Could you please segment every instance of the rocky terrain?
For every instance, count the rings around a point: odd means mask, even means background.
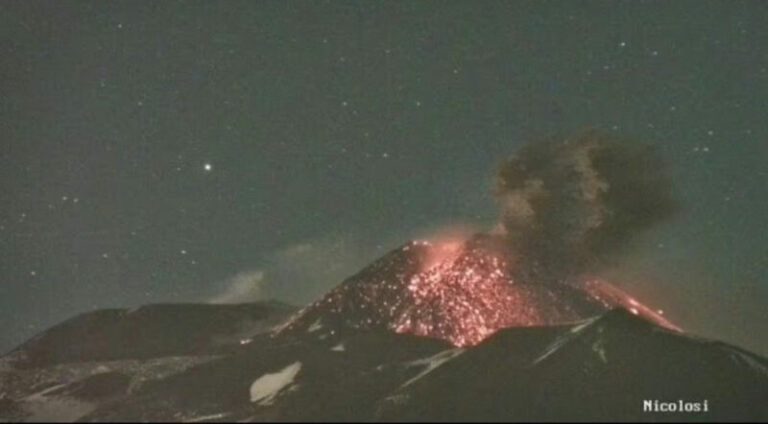
[[[335,287],[328,295],[302,309],[275,302],[229,305],[178,304],[150,305],[133,310],[102,310],[79,315],[38,335],[0,359],[0,421],[173,421],[177,422],[254,421],[756,421],[768,421],[768,359],[737,347],[687,334],[658,313],[612,285],[588,281],[539,287],[508,272],[485,247],[470,244],[453,251],[435,250],[427,244],[415,242],[400,247]],[[648,410],[648,404],[681,403],[699,408],[690,412]]]

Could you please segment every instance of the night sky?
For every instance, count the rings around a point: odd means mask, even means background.
[[[638,239],[633,253],[604,274],[691,332],[731,342],[768,355],[768,4],[760,1],[594,2],[144,2],[2,1],[0,11],[0,352],[75,314],[103,307],[128,307],[157,302],[243,301],[276,298],[295,304],[307,303],[376,257],[410,239],[457,227],[488,229],[499,215],[489,190],[496,165],[524,143],[594,128],[659,146],[668,163],[682,209],[675,218]]]

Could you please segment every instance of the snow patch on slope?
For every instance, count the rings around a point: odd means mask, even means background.
[[[569,332],[563,335],[559,336],[551,343],[547,346],[539,357],[533,361],[533,365],[536,365],[545,360],[559,350],[565,345],[580,336],[580,334],[597,322],[600,317],[596,317],[584,320],[569,330]]]
[[[250,387],[250,398],[251,402],[257,402],[262,405],[270,405],[279,392],[292,383],[294,379],[301,369],[303,365],[298,361],[289,365],[276,373],[268,373],[255,380]]]
[[[465,351],[464,349],[459,348],[455,349],[451,349],[440,352],[434,356],[409,362],[406,365],[410,367],[415,366],[425,366],[425,369],[402,385],[401,388],[409,385],[431,372],[446,362],[456,357]]]
[[[26,422],[73,422],[95,410],[96,406],[94,404],[80,401],[66,396],[49,396],[50,393],[66,386],[66,384],[59,384],[29,396],[23,399],[23,407],[30,415],[24,418]]]
[[[321,320],[319,317],[308,329],[307,332],[311,333],[319,330],[322,329],[322,325]]]
[[[595,352],[603,363],[608,363],[607,359],[605,347],[603,341],[604,340],[598,339],[593,343],[592,348],[593,352]]]
[[[218,414],[213,414],[209,415],[201,416],[184,420],[183,422],[188,423],[203,422],[213,420],[220,420],[224,418],[229,414],[225,413],[216,413]]]

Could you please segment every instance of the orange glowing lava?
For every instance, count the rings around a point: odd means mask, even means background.
[[[620,306],[669,329],[680,330],[663,317],[614,286],[600,280],[592,279],[577,283],[547,283],[517,280],[511,268],[512,261],[494,249],[488,238],[478,236],[466,241],[449,240],[438,243],[415,241],[393,251],[338,286],[323,298],[304,309],[278,332],[304,331],[325,326],[333,328],[381,329],[442,339],[458,346],[475,345],[501,328],[561,324],[591,317]]]

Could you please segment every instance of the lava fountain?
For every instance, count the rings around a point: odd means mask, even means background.
[[[596,270],[638,233],[666,219],[675,209],[667,176],[657,151],[640,143],[617,140],[595,132],[588,132],[580,136],[528,144],[500,165],[494,194],[501,208],[499,225],[491,234],[481,233],[464,240],[414,241],[396,249],[340,284],[323,298],[305,308],[276,333],[325,329],[340,331],[345,328],[380,329],[443,339],[457,346],[475,345],[502,327],[552,325],[584,319],[620,307],[670,329],[679,329],[661,315],[605,281],[583,276]]]
[[[320,300],[306,307],[281,328],[277,330],[278,334],[312,332],[323,330],[340,333],[346,329],[380,329],[446,340],[456,346],[469,346],[477,344],[501,328],[564,324],[591,317],[619,306],[669,329],[680,330],[660,314],[645,306],[618,288],[604,281],[593,279],[551,283],[531,281],[516,275],[514,258],[506,257],[500,241],[493,236],[482,234],[463,242],[450,241],[437,244],[426,241],[413,241],[391,252],[342,283]]]

